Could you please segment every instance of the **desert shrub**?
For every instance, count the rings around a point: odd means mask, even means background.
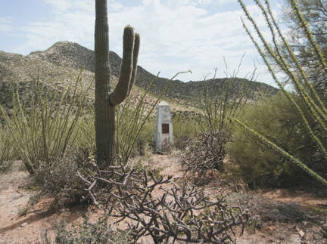
[[[92,168],[90,164],[93,162],[92,156],[89,151],[73,149],[75,150],[67,150],[64,156],[50,162],[39,162],[39,167],[35,171],[34,176],[33,174],[34,183],[39,186],[41,195],[49,195],[54,197],[54,200],[51,206],[52,209],[56,209],[65,207],[69,207],[82,202],[90,202],[83,187],[83,183],[76,173],[79,170],[87,170],[92,173]]]
[[[88,107],[86,108],[85,113],[79,120],[76,125],[76,139],[74,143],[75,148],[82,148],[91,152],[95,152],[95,133],[94,118],[93,105],[92,108]]]
[[[34,176],[35,182],[40,188],[42,194],[49,194],[55,197],[52,207],[59,208],[82,202],[90,202],[91,195],[85,194],[85,189],[82,188],[81,179],[77,173],[94,175],[99,170],[94,162],[95,142],[94,116],[92,108],[86,98],[86,91],[78,91],[77,87],[67,88],[63,94],[49,94],[36,85],[31,109],[26,112],[17,95],[13,116],[8,116],[3,109],[6,124],[13,135],[15,147],[21,146],[19,154],[28,170]],[[135,155],[139,141],[149,141],[149,131],[148,120],[158,100],[151,103],[145,103],[146,92],[133,101],[127,99],[123,105],[117,109],[117,125],[117,134],[118,142],[116,163],[126,164],[131,155]],[[97,184],[97,193],[106,197],[106,193],[111,189],[104,189],[102,184]],[[108,168],[106,173],[102,173],[101,177],[116,178],[112,175],[113,169]],[[21,142],[19,138],[18,129],[22,136]]]
[[[238,78],[233,77],[222,81],[220,94],[214,94],[213,92],[216,90],[213,84],[208,83],[207,87],[204,88],[202,92],[202,96],[199,97],[198,106],[202,110],[203,114],[200,121],[201,131],[205,133],[214,134],[220,131],[229,131],[232,123],[229,117],[234,115],[238,113],[240,109],[247,101],[248,91],[244,85],[237,89],[235,88],[241,85],[238,82]],[[239,92],[235,92],[236,89]]]
[[[193,112],[184,111],[182,112],[177,112],[172,114],[173,131],[174,139],[174,146],[179,149],[185,149],[189,140],[195,137],[199,134],[200,130],[200,114]]]
[[[136,155],[140,152],[140,148],[144,147],[152,141],[153,136],[154,125],[151,130],[150,120],[157,105],[160,99],[159,97],[152,101],[149,101],[149,96],[148,91],[145,90],[139,93],[141,94],[137,97],[130,96],[120,105],[119,105],[116,111],[117,114],[116,119],[116,123],[117,127],[116,132],[116,148],[118,157],[123,161],[127,162],[130,156]],[[152,129],[152,135],[150,134]]]
[[[30,174],[34,174],[39,167],[39,162],[45,162],[49,164],[64,155],[68,146],[72,146],[76,139],[76,125],[83,113],[83,108],[87,101],[87,89],[82,88],[81,77],[78,77],[75,83],[63,90],[57,90],[48,88],[38,80],[34,80],[31,84],[32,95],[27,103],[21,100],[18,89],[14,92],[12,97],[13,107],[11,114],[1,106],[1,117],[4,121],[5,126],[13,141],[12,146],[17,149],[17,157],[22,160],[26,168]]]
[[[185,164],[187,170],[201,177],[203,177],[208,170],[223,170],[223,161],[226,155],[226,143],[230,141],[230,131],[232,123],[229,117],[237,114],[242,106],[246,103],[246,99],[245,95],[247,91],[244,89],[236,89],[240,92],[234,93],[235,86],[240,86],[236,78],[222,81],[222,89],[221,93],[217,95],[212,93],[215,89],[209,84],[203,91],[203,96],[199,97],[198,106],[202,109],[202,114],[199,118],[198,124],[199,132],[196,137],[188,141],[186,149],[182,156],[184,166]]]
[[[151,100],[147,91],[139,89],[137,96],[133,95],[126,98],[123,103],[116,107],[116,157],[118,161],[127,161],[132,156],[144,154],[144,151],[153,143],[154,123],[152,116],[159,99]],[[95,132],[93,107],[87,107],[84,114],[80,119],[76,126],[77,128],[77,136],[78,140],[75,141],[75,145],[82,148],[88,149],[93,152],[95,149]]]
[[[68,230],[66,224],[56,225],[56,236],[55,241],[59,244],[89,244],[93,243],[122,244],[130,243],[131,239],[128,232],[118,231],[113,230],[112,226],[108,224],[108,220],[109,216],[104,216],[106,217],[102,217],[94,223],[90,223],[86,217],[82,225],[78,226],[73,226]]]
[[[301,124],[310,136],[316,150],[309,156],[314,157],[318,156],[322,160],[326,162],[327,156],[327,143],[326,139],[327,123],[327,108],[322,96],[315,88],[313,84],[315,82],[310,75],[307,69],[303,66],[299,60],[298,53],[288,42],[282,32],[271,9],[269,1],[262,2],[257,0],[255,2],[262,14],[269,28],[269,33],[273,42],[272,45],[268,43],[267,39],[246,7],[243,1],[238,0],[250,24],[253,28],[260,42],[260,44],[251,31],[248,25],[243,21],[243,26],[262,58],[274,80],[280,88],[280,90],[296,110],[301,119]],[[281,145],[262,134],[252,127],[250,127],[244,122],[236,118],[232,118],[235,123],[245,131],[255,137],[269,149],[277,153],[283,158],[287,159],[306,173],[326,187],[327,183],[325,172],[320,173],[317,169],[312,169],[310,166],[311,160],[305,161],[306,158],[302,158],[284,148],[288,146]],[[303,43],[306,42],[310,44],[308,48],[312,51],[314,59],[311,63],[316,63],[320,70],[322,79],[326,78],[326,74],[327,64],[326,59],[321,50],[322,50],[309,27],[308,23],[301,11],[297,0],[291,0],[290,4],[292,11],[300,26],[303,33]],[[285,83],[291,84],[294,89],[296,97],[285,89]],[[284,75],[285,80],[282,80],[280,75],[277,76],[277,71],[281,71]],[[312,146],[310,144],[306,145],[305,144],[300,147]]]
[[[302,122],[301,118],[295,108],[283,94],[280,93],[272,97],[261,101],[258,104],[249,106],[244,110],[240,118],[244,122],[251,127],[255,127],[257,132],[266,136],[270,140],[286,150],[293,155],[304,160],[309,167],[319,172],[323,175],[327,175],[327,167],[322,155],[317,151],[317,147]],[[246,182],[253,186],[277,186],[306,185],[310,179],[307,178],[305,172],[302,171],[286,158],[281,156],[268,148],[262,142],[252,135],[244,132],[240,127],[233,128],[233,138],[228,147],[230,158],[234,166],[234,173],[241,176]],[[315,123],[311,121],[312,125]]]
[[[110,203],[111,193],[115,191],[116,184],[124,184],[126,188],[132,189],[134,182],[128,180],[131,175],[136,178],[142,178],[141,174],[143,167],[140,163],[136,162],[131,165],[123,161],[115,160],[115,165],[109,166],[104,170],[101,170],[96,163],[94,153],[84,148],[78,149],[70,149],[60,158],[51,162],[39,162],[40,167],[35,172],[33,176],[35,186],[41,191],[37,194],[41,196],[47,195],[55,198],[48,210],[50,211],[62,208],[69,208],[79,204],[92,204],[99,205],[109,201]]]
[[[136,151],[138,154],[139,155],[144,156],[147,151],[152,151],[153,146],[154,142],[153,140],[154,134],[154,127],[155,123],[153,118],[149,118],[144,125],[136,142]]]
[[[128,232],[134,244],[148,236],[152,238],[153,243],[168,243],[176,241],[180,241],[190,243],[228,243],[233,242],[236,233],[242,233],[248,219],[248,213],[239,206],[235,205],[231,206],[227,204],[222,196],[218,196],[217,199],[210,199],[205,195],[201,189],[185,183],[179,186],[173,182],[171,176],[166,177],[156,176],[155,172],[144,170],[136,170],[132,167],[121,166],[116,168],[111,175],[105,175],[103,170],[96,171],[103,176],[93,175],[86,175],[82,176],[87,192],[92,195],[95,203],[100,205],[102,203],[106,208],[106,215],[113,217],[119,222],[123,222],[121,231]],[[103,199],[102,195],[97,194],[97,185],[103,183],[111,190],[107,193],[111,198]]]
[[[310,221],[310,215],[302,206],[298,204],[293,202],[289,202],[271,201],[271,199],[256,195],[249,192],[239,193],[234,192],[227,196],[227,202],[239,202],[243,207],[248,209],[253,214],[251,220],[255,220],[257,223],[252,223],[260,227],[265,222],[271,222],[286,223],[298,223],[304,221]]]
[[[235,243],[235,235],[242,234],[250,218],[248,212],[234,203],[230,204],[221,196],[211,200],[203,194],[202,190],[185,183],[180,186],[171,181],[171,177],[157,177],[150,173],[144,173],[135,178],[134,172],[128,171],[125,176],[129,175],[128,180],[134,181],[134,184],[120,184],[125,181],[118,182],[108,181],[111,179],[98,178],[111,188],[115,185],[111,195],[110,201],[103,199],[105,208],[103,215],[104,216],[92,224],[86,217],[83,224],[77,227],[74,226],[70,227],[65,224],[56,225],[56,243],[130,243],[149,242],[150,237],[153,243],[169,243],[177,241],[189,243]],[[117,225],[114,230],[112,225],[109,224],[112,219],[116,220],[115,224],[122,222],[122,225]],[[90,184],[86,184],[87,189],[93,188],[94,183],[90,182]],[[43,235],[45,240],[47,235]]]
[[[226,131],[220,131],[214,133],[202,133],[197,137],[188,141],[188,145],[185,149],[185,152],[182,157],[182,162],[185,167],[187,172],[196,172],[199,177],[203,177],[208,170],[212,170],[214,169],[219,170],[223,170],[223,161],[226,153],[225,148],[226,143],[229,139],[229,136]]]

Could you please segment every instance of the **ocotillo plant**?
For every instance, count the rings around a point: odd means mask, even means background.
[[[135,33],[131,26],[126,26],[124,30],[123,39],[123,55],[120,72],[119,82],[113,92],[111,91],[110,82],[109,44],[109,40],[107,12],[107,0],[96,0],[95,5],[96,11],[95,34],[95,58],[96,62],[95,67],[95,120],[97,160],[99,165],[104,166],[113,162],[115,150],[115,106],[121,103],[129,94],[135,79],[137,67],[137,62],[140,40],[139,35]]]

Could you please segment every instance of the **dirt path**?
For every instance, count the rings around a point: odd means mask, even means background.
[[[184,174],[184,172],[179,162],[179,157],[176,155],[166,155],[152,154],[149,159],[144,161],[144,165],[151,167],[151,168],[160,170],[160,174],[163,175],[171,175],[175,178],[182,178]]]
[[[53,224],[64,218],[68,220],[69,222],[74,221],[80,218],[80,209],[75,209],[71,211],[65,210],[52,214],[47,212],[47,210],[52,200],[53,199],[43,199],[34,206],[27,210],[26,214],[21,216],[21,213],[25,210],[31,196],[35,195],[36,192],[26,188],[27,183],[30,179],[28,172],[18,170],[19,166],[17,161],[16,164],[10,172],[0,175],[0,244],[18,244],[35,243],[41,240],[41,234],[47,229],[52,228]]]
[[[30,197],[37,193],[26,188],[29,178],[28,172],[18,170],[20,162],[16,162],[12,170],[4,174],[0,175],[0,244],[17,244],[36,243],[37,241],[41,241],[41,234],[47,229],[51,229],[53,225],[63,219],[64,219],[69,223],[75,223],[82,220],[81,215],[84,210],[76,208],[71,210],[63,210],[58,213],[48,213],[47,209],[51,203],[51,199],[43,199],[30,209],[29,208],[25,216],[20,216],[28,204]],[[149,160],[146,161],[148,165],[161,170],[160,172],[164,175],[172,174],[176,177],[182,177],[183,173],[180,166],[177,163],[177,157],[168,155],[152,155]]]
[[[21,187],[26,181],[28,175],[24,172],[15,170],[4,175],[1,175],[0,180],[0,240],[3,242],[7,241],[8,243],[12,242],[11,233],[13,230],[20,229],[22,230],[25,229],[26,223],[26,219],[18,217],[20,209],[22,209],[28,202],[29,198],[32,194],[29,192],[21,188]]]
[[[77,208],[69,210],[65,210],[52,214],[46,212],[46,211],[52,199],[43,199],[32,208],[28,210],[26,216],[20,216],[20,212],[26,207],[30,197],[36,193],[26,188],[29,178],[28,174],[24,171],[20,171],[16,169],[4,174],[0,175],[0,244],[11,243],[35,243],[41,240],[41,235],[45,229],[50,229],[54,224],[63,219],[70,223],[76,223],[82,220],[81,215],[84,210]],[[311,243],[323,244],[327,242],[322,236],[321,231],[317,226],[305,221],[295,222],[285,222],[277,223],[272,221],[263,222],[260,230],[255,232],[249,230],[241,237],[237,238],[237,243],[248,243],[252,244],[257,243],[288,243],[292,244]],[[293,194],[280,190],[266,192],[259,192],[249,193],[253,199],[265,199],[265,204],[270,203],[283,203],[291,204],[295,203],[304,206],[327,206],[327,199],[319,198],[315,198],[307,194]],[[182,178],[184,173],[179,161],[178,155],[173,154],[171,155],[151,155],[144,161],[146,165],[160,170],[160,174],[165,175],[173,175],[175,179]],[[204,191],[210,194],[218,194],[221,190],[218,184],[211,184],[204,187]],[[327,218],[324,224],[322,220],[321,225],[327,225]],[[272,205],[278,208],[279,205]]]

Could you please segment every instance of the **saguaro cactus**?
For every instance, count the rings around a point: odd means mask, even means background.
[[[96,151],[97,161],[99,165],[104,166],[112,163],[114,158],[115,146],[115,106],[121,103],[129,94],[135,80],[137,68],[137,63],[140,41],[139,34],[135,33],[131,26],[126,26],[124,30],[123,39],[123,56],[120,71],[119,81],[113,92],[111,92],[110,81],[109,45],[109,40],[107,10],[107,0],[96,0],[95,5],[96,11],[95,34],[95,119],[96,141]]]

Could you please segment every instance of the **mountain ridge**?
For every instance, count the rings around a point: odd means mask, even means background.
[[[94,78],[94,64],[95,62],[94,51],[73,42],[64,41],[57,42],[44,51],[35,51],[25,56],[19,54],[7,53],[0,50],[0,82],[12,82],[24,80],[28,80],[26,76],[36,76],[36,67],[42,74],[44,80],[54,80],[59,83],[63,80],[72,79],[71,74],[76,77],[81,69],[83,70],[83,77],[91,83]],[[171,98],[184,99],[191,99],[195,96],[198,97],[206,87],[210,86],[213,92],[217,94],[221,93],[224,81],[233,80],[237,83],[234,87],[236,93],[244,86],[253,93],[262,92],[267,95],[277,93],[277,89],[264,83],[257,82],[239,78],[227,78],[211,79],[203,81],[197,81],[183,82],[179,80],[171,80],[161,77],[157,77],[138,65],[138,72],[135,84],[140,87],[149,89],[153,94],[162,94],[165,90],[165,95]],[[115,52],[110,51],[109,55],[111,68],[111,72],[114,77],[118,77],[120,68],[121,58]],[[249,92],[248,96],[251,96]]]

